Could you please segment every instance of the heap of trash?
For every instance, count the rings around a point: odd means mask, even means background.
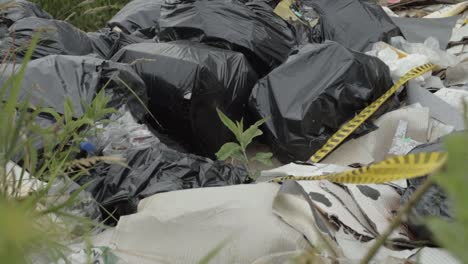
[[[445,153],[443,138],[465,130],[465,99],[468,95],[468,1],[463,1],[264,0],[132,0],[107,22],[107,26],[96,32],[84,32],[65,21],[55,19],[37,5],[24,0],[14,0],[6,10],[0,10],[0,58],[15,56],[2,68],[1,75],[15,74],[26,55],[28,44],[39,31],[39,41],[27,66],[19,97],[34,105],[52,108],[63,115],[65,98],[72,98],[75,119],[83,115],[85,103],[90,103],[103,89],[110,98],[109,106],[117,109],[106,122],[98,125],[96,136],[81,143],[85,156],[119,156],[127,164],[99,163],[88,175],[71,179],[71,192],[86,186],[79,198],[83,203],[69,212],[89,217],[97,223],[105,221],[107,228],[99,228],[92,236],[94,263],[105,263],[99,248],[108,247],[121,263],[197,263],[212,250],[222,245],[210,263],[291,263],[293,258],[316,248],[323,263],[359,263],[378,238],[383,235],[398,212],[428,176],[382,183],[336,183],[325,178],[313,181],[294,180],[296,176],[331,175],[376,164],[389,158],[415,153]],[[451,221],[455,214],[441,186],[433,185],[373,258],[371,263],[462,263],[437,244],[423,219],[429,216]],[[274,153],[270,166],[252,160],[246,165],[231,159],[219,160],[216,154],[226,143],[239,140],[220,119],[217,109],[246,129],[259,120],[264,120],[258,137],[248,146],[247,157],[264,150]],[[70,263],[86,263],[84,243],[71,243]],[[262,171],[257,179],[251,174],[252,168]],[[286,175],[290,177],[280,183],[270,181]],[[44,116],[43,121],[53,125],[54,120]]]

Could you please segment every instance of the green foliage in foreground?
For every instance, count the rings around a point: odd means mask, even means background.
[[[468,150],[468,133],[459,134],[451,136],[446,142],[446,147],[449,154],[446,169],[442,172],[434,177],[435,181],[446,191],[452,203],[452,208],[455,214],[455,218],[453,222],[448,222],[441,219],[429,219],[429,225],[439,243],[455,256],[463,263],[468,263],[468,253],[467,249],[468,237]]]
[[[246,152],[248,147],[253,140],[255,138],[263,134],[259,127],[266,122],[266,119],[259,120],[254,124],[244,131],[244,127],[243,120],[234,122],[218,109],[217,110],[219,117],[225,126],[235,135],[237,142],[231,142],[224,144],[216,154],[217,158],[224,161],[224,160],[231,159],[239,162],[247,168],[250,176],[254,180],[258,178],[260,172],[251,170],[249,163],[252,161],[257,161],[267,165],[271,165],[272,153],[257,152],[255,157],[249,159]]]
[[[130,0],[31,0],[39,5],[56,19],[64,20],[85,31],[95,31],[105,26],[107,21],[121,9]]]
[[[4,263],[30,263],[30,257],[37,256],[47,259],[49,263],[62,259],[67,251],[63,244],[68,243],[74,239],[86,237],[95,224],[89,219],[68,213],[67,209],[79,202],[77,198],[86,185],[71,193],[66,192],[70,184],[66,183],[51,195],[52,188],[66,176],[70,178],[77,177],[86,172],[71,165],[76,163],[76,158],[80,150],[79,145],[85,137],[89,136],[95,123],[115,110],[106,107],[109,101],[104,92],[100,92],[92,103],[85,107],[85,114],[78,118],[73,118],[73,108],[70,100],[66,100],[62,116],[53,109],[32,106],[25,100],[20,99],[22,81],[26,71],[26,66],[39,39],[38,35],[33,38],[31,46],[26,55],[23,63],[13,75],[4,74],[3,69],[0,74],[3,84],[0,90],[0,146],[0,260]],[[54,125],[44,128],[36,123],[37,118],[45,114],[52,117],[56,120]],[[36,147],[39,142],[43,145],[40,152]],[[11,166],[14,160],[22,166]]]

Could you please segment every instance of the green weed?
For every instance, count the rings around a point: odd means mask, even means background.
[[[86,173],[85,169],[78,168],[70,171],[77,165],[92,165],[102,160],[75,160],[80,151],[79,144],[92,133],[92,127],[115,110],[107,107],[109,100],[102,91],[97,95],[92,103],[85,107],[85,114],[79,118],[74,118],[71,100],[66,99],[62,115],[52,109],[29,105],[28,100],[19,100],[27,64],[39,39],[36,34],[27,52],[22,65],[17,68],[11,76],[1,76],[5,73],[0,70],[0,78],[4,81],[0,91],[0,213],[0,256],[3,263],[31,263],[31,258],[40,257],[50,263],[66,258],[67,247],[63,245],[77,238],[82,239],[88,236],[93,228],[98,224],[85,217],[70,214],[67,210],[79,202],[78,197],[86,185],[70,193],[66,192],[70,186],[65,179],[72,179]],[[47,127],[40,126],[36,121],[45,115],[54,119],[54,125]],[[66,182],[58,190],[52,191],[61,182]]]
[[[254,124],[244,131],[243,119],[235,122],[228,118],[224,113],[217,109],[219,117],[225,126],[235,135],[237,142],[231,142],[224,144],[216,154],[217,158],[224,161],[224,160],[231,159],[239,162],[247,168],[251,178],[255,180],[260,175],[260,171],[255,171],[251,169],[249,163],[252,161],[257,161],[267,165],[271,165],[272,153],[260,152],[255,156],[249,160],[246,152],[248,147],[253,140],[255,138],[263,134],[259,127],[268,119],[263,119],[258,121]]]

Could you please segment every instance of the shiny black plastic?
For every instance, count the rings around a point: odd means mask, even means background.
[[[309,44],[304,47],[284,64],[259,81],[253,89],[250,102],[251,108],[257,118],[269,118],[263,128],[278,158],[285,162],[297,160],[307,161],[326,141],[333,134],[345,123],[374,101],[393,85],[388,67],[379,59],[357,52],[350,50],[335,42],[328,41],[322,44]],[[370,130],[363,125],[355,134],[362,134]]]
[[[262,76],[286,60],[291,50],[296,43],[294,34],[287,23],[274,13],[272,8],[265,2],[257,1],[244,4],[236,0],[199,0],[195,1],[187,0],[177,1],[166,1],[161,8],[160,26],[161,30],[159,37],[162,41],[168,41],[184,39],[206,43],[210,45],[242,52],[248,59],[256,71]]]
[[[118,12],[113,18],[109,20],[108,24],[111,28],[118,27],[126,33],[129,34],[139,31],[149,38],[153,38],[159,30],[159,22],[160,12],[161,6],[164,0],[132,0]]]
[[[110,59],[118,51],[122,48],[128,45],[137,43],[146,42],[152,42],[152,40],[141,38],[134,35],[130,35],[122,32],[116,32],[106,28],[96,32],[86,33],[91,41],[94,53],[100,57],[106,59]]]
[[[134,115],[138,118],[143,118],[145,111],[140,102],[127,87],[127,84],[143,102],[147,102],[146,92],[146,88],[143,82],[130,66],[118,63],[106,61],[91,57],[68,56],[58,55],[52,55],[44,58],[35,60],[28,63],[25,75],[22,81],[22,87],[19,98],[21,100],[28,98],[32,105],[46,107],[50,107],[63,114],[65,99],[68,97],[72,102],[75,117],[81,117],[85,111],[83,103],[89,105],[101,89],[105,88],[106,93],[111,97],[110,107],[119,107],[126,103]],[[13,72],[13,65],[4,65],[1,69],[2,75],[0,78],[0,87],[9,75]],[[21,65],[15,65],[14,70],[17,71],[20,69]]]
[[[179,41],[170,43],[143,43],[126,46],[114,56],[112,60],[131,64],[145,82],[148,90],[149,102],[149,109],[170,133],[184,139],[192,144],[195,152],[212,157],[224,143],[232,139],[232,135],[221,122],[216,112],[216,107],[225,112],[231,119],[238,120],[245,116],[249,96],[252,88],[257,80],[257,76],[255,72],[250,66],[243,54],[236,52],[217,48],[198,43],[186,41]]]
[[[36,4],[23,0],[15,0],[13,1],[7,1],[6,5],[0,11],[0,31],[2,31],[2,28],[6,29],[10,26],[17,21],[27,17],[36,17],[48,19],[52,19],[52,17],[46,12],[40,8]],[[0,37],[2,36],[0,32]]]
[[[92,193],[94,197],[108,212],[112,212],[114,217],[118,217],[136,212],[139,200],[158,193],[192,188],[221,186],[237,184],[241,184],[248,181],[248,173],[243,167],[235,166],[194,155],[181,153],[171,149],[162,143],[158,143],[147,149],[126,153],[128,168],[116,164],[112,165],[101,165],[94,171],[90,177],[81,179],[80,184],[91,182],[87,190]]]
[[[34,17],[30,17],[19,20],[10,26],[7,33],[8,37],[5,38],[0,49],[0,57],[5,54],[7,49],[16,48],[16,56],[19,60],[25,54],[33,36],[39,32],[40,34],[40,40],[33,53],[33,59],[41,58],[50,55],[86,55],[92,53],[93,49],[91,41],[85,33],[67,22],[57,20]]]
[[[323,40],[329,40],[337,42],[348,48],[358,51],[364,51],[371,48],[371,44],[380,41],[389,42],[392,37],[401,35],[400,29],[394,23],[382,8],[382,7],[370,1],[362,0],[303,0],[304,3],[314,8],[320,14],[320,30]]]

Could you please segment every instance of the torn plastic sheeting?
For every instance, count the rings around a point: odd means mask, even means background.
[[[391,19],[381,7],[369,1],[361,0],[337,0],[333,1],[325,0],[305,0],[306,3],[316,9],[320,16],[319,24],[323,40],[331,40],[339,43],[348,48],[360,51],[364,51],[370,48],[370,45],[379,41],[389,42],[392,37],[401,35],[400,29],[395,25]]]
[[[5,38],[0,49],[0,58],[6,53],[8,49],[17,49],[15,55],[22,58],[25,54],[34,35],[40,32],[40,39],[34,50],[32,58],[35,59],[54,54],[61,55],[86,55],[93,52],[92,43],[85,33],[66,22],[62,21],[33,17],[21,19],[8,28],[8,37]]]
[[[69,178],[65,176],[56,179],[48,190],[47,200],[44,202],[49,206],[57,206],[66,203],[70,197],[78,192],[77,197],[62,210],[72,215],[91,219],[96,224],[100,223],[103,220],[101,210],[99,205],[89,192],[84,190],[80,190],[81,186]],[[74,232],[83,232],[83,227],[79,221],[73,222]]]
[[[427,56],[419,54],[407,54],[383,42],[378,42],[373,45],[372,50],[366,52],[366,54],[377,57],[387,64],[390,69],[393,81],[396,82],[408,72],[412,69],[430,62],[430,60]],[[431,73],[427,73],[414,79],[416,80],[423,81],[427,77],[431,76]]]
[[[53,19],[48,13],[43,10],[36,4],[23,0],[13,0],[11,1],[7,1],[3,4],[7,5],[0,9],[0,37],[2,36],[1,32],[3,27],[7,28],[17,21],[24,18],[29,17],[38,17],[48,19]]]
[[[115,55],[113,59],[120,62],[130,63],[145,82],[148,88],[149,104],[149,109],[169,132],[187,140],[199,152],[212,157],[222,145],[232,138],[232,134],[221,122],[216,112],[217,107],[235,121],[245,116],[249,96],[252,88],[257,80],[257,76],[255,72],[250,66],[244,55],[240,53],[208,46],[203,44],[186,41],[178,41],[169,43],[144,43],[127,46]]]
[[[114,17],[109,20],[108,24],[111,28],[118,27],[126,33],[130,34],[134,32],[139,31],[149,38],[153,38],[159,30],[159,21],[161,6],[165,0],[132,0],[118,12]]]
[[[113,212],[114,217],[135,213],[139,200],[157,193],[193,188],[223,186],[243,183],[248,181],[248,172],[242,167],[236,166],[194,155],[181,153],[171,149],[161,143],[156,143],[149,148],[141,150],[130,150],[126,153],[128,168],[117,164],[109,165],[100,165],[93,171],[89,177],[80,180],[80,185],[92,181],[87,189],[108,212]]]
[[[92,45],[94,53],[105,59],[110,59],[117,52],[124,47],[128,45],[133,44],[144,42],[148,42],[153,41],[147,39],[143,39],[137,36],[133,35],[129,35],[122,32],[117,32],[106,28],[97,32],[93,32],[87,33]]]
[[[307,160],[316,151],[346,122],[383,94],[392,84],[388,68],[383,62],[376,58],[347,49],[336,42],[326,42],[322,44],[310,44],[301,49],[298,54],[293,56],[284,64],[276,69],[257,83],[252,93],[250,104],[256,119],[270,117],[263,127],[279,159],[283,161],[300,160]],[[361,134],[370,130],[368,124],[359,128],[356,134]]]
[[[459,17],[456,16],[454,17],[435,19],[414,18],[398,17],[392,17],[393,22],[400,28],[406,40],[410,42],[416,43],[420,43],[424,42],[427,38],[432,37],[436,38],[439,42],[442,49],[446,48],[449,42],[454,28]]]
[[[412,43],[407,41],[402,37],[396,37],[391,39],[391,44],[395,47],[409,54],[419,55],[423,55],[427,57],[431,62],[442,68],[445,68],[457,65],[461,60],[455,56],[444,51],[440,49],[440,45],[437,39],[430,37],[425,40],[424,43]]]
[[[242,52],[248,59],[258,74],[263,75],[286,60],[295,43],[295,37],[288,24],[275,14],[270,6],[266,2],[257,1],[244,4],[236,0],[224,0],[216,1],[206,0],[192,1],[184,0],[182,1],[166,1],[161,10],[161,17],[160,22],[161,32],[159,37],[163,41],[186,39],[205,43],[210,45]]]
[[[187,151],[181,147],[179,143],[172,140],[167,136],[151,129],[145,124],[140,124],[127,109],[127,107],[123,106],[108,118],[110,124],[98,124],[93,132],[95,136],[88,138],[88,142],[92,143],[95,149],[95,153],[101,153],[105,156],[109,156],[127,158],[123,155],[131,150],[140,150],[148,148],[155,143],[162,142],[177,151],[186,153]]]
[[[66,56],[62,55],[52,55],[44,58],[35,60],[28,63],[24,77],[22,81],[22,87],[19,97],[19,101],[28,98],[31,104],[35,106],[48,107],[55,109],[58,113],[63,113],[64,105],[66,98],[69,98],[72,102],[75,117],[79,117],[83,115],[85,111],[83,103],[89,105],[100,90],[105,88],[106,92],[111,98],[109,105],[111,107],[118,107],[126,103],[132,111],[138,118],[142,118],[145,113],[144,109],[140,102],[127,87],[126,85],[132,88],[135,94],[139,96],[142,102],[146,102],[146,88],[143,82],[135,72],[127,65],[103,60],[90,57]],[[4,65],[5,74],[0,79],[0,88],[8,76],[12,74],[13,68],[17,71],[21,68],[20,65]]]

